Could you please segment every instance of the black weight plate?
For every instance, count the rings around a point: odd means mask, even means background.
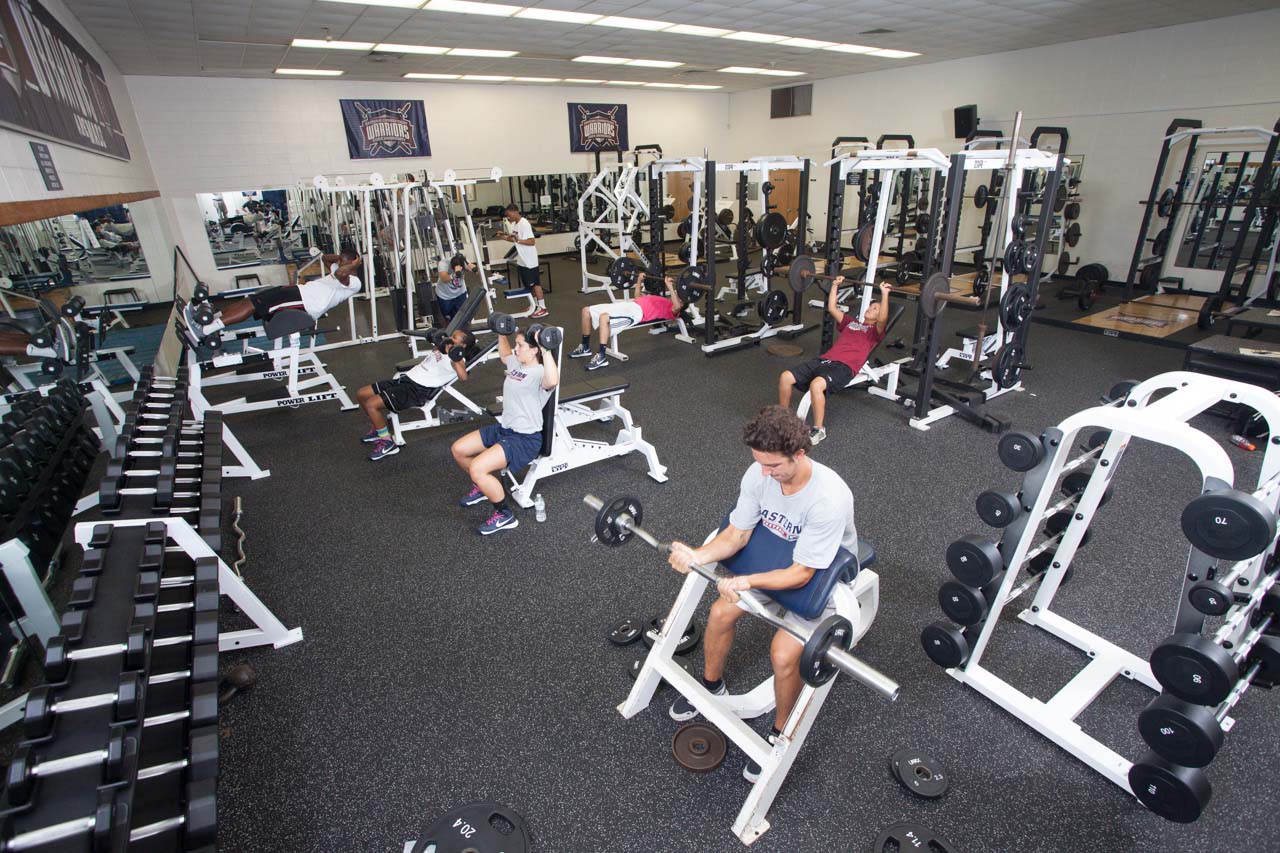
[[[647,656],[643,655],[634,659],[628,666],[628,675],[633,681],[637,678]],[[693,666],[686,657],[676,658],[676,662],[688,673],[696,678],[700,677],[701,673],[694,670]]]
[[[1004,257],[1004,268],[1010,276],[1016,275],[1021,272],[1023,265],[1022,255],[1025,250],[1025,244],[1020,240],[1014,240],[1007,245]]]
[[[677,236],[681,239],[688,239],[692,229],[692,216],[688,216],[677,225]]]
[[[868,222],[861,226],[856,233],[852,247],[853,254],[861,263],[868,263],[871,249],[875,234],[875,222]]]
[[[770,325],[775,325],[785,318],[790,307],[786,294],[781,291],[773,290],[764,299],[757,302],[757,311],[761,320]]]
[[[437,818],[415,844],[410,853],[423,853],[432,846],[436,853],[527,853],[532,848],[527,822],[519,815],[507,807],[494,802],[475,802],[454,809]]]
[[[681,638],[675,650],[675,654],[680,655],[688,654],[696,648],[700,641],[701,637],[700,627],[696,621],[691,621],[686,632]],[[651,648],[655,644],[665,622],[665,617],[656,617],[650,621],[647,629],[643,632],[642,639],[646,646]]]
[[[734,211],[729,208],[724,208],[719,211],[717,215],[718,222],[723,226],[727,227],[733,224],[735,217]]]
[[[618,516],[624,513],[629,514],[637,526],[642,524],[642,508],[638,499],[628,496],[621,496],[604,505],[597,512],[594,529],[596,537],[600,542],[613,547],[620,546],[630,539],[633,534],[631,532],[618,530],[615,523]]]
[[[1168,218],[1172,213],[1175,201],[1175,192],[1173,188],[1166,188],[1159,197],[1156,204],[1156,209],[1159,216],[1163,218]]]
[[[905,285],[910,281],[911,275],[911,264],[904,259],[896,263],[894,274],[895,282],[900,286]]]
[[[1223,299],[1219,296],[1214,296],[1204,300],[1199,310],[1197,318],[1197,326],[1202,330],[1211,330],[1216,314],[1220,312],[1223,304]]]
[[[1078,222],[1072,222],[1066,229],[1064,233],[1064,240],[1067,246],[1073,248],[1078,244],[1081,236],[1081,229]]]
[[[630,645],[640,639],[643,629],[643,624],[640,619],[632,618],[626,618],[612,626],[607,635],[610,642],[615,645],[622,646]]]
[[[803,292],[812,281],[816,271],[816,265],[813,259],[805,254],[795,258],[790,265],[788,271],[788,282],[792,290],[797,293]]]
[[[987,185],[982,185],[977,188],[973,197],[973,202],[976,207],[983,208],[987,206],[989,200],[990,190]]]
[[[1015,330],[1022,326],[1029,318],[1034,308],[1030,289],[1024,284],[1018,283],[1008,287],[1002,297],[999,306],[1001,322],[1007,330]]]
[[[1063,211],[1064,218],[1068,221],[1072,221],[1079,218],[1080,210],[1080,202],[1071,201],[1066,204]]]
[[[1016,213],[1013,218],[1011,225],[1011,229],[1014,236],[1017,240],[1021,240],[1025,236],[1029,217],[1022,213]]]
[[[1038,246],[1033,242],[1026,242],[1022,257],[1023,265],[1022,272],[1028,275],[1030,275],[1037,271],[1040,265],[1040,256]]]
[[[1163,258],[1167,253],[1170,236],[1169,231],[1167,227],[1160,230],[1153,239],[1153,251],[1154,255]]]
[[[779,248],[785,243],[788,229],[786,218],[781,214],[775,211],[771,211],[758,222],[756,228],[757,241],[765,248],[769,250],[775,250]]]
[[[1079,280],[1077,299],[1078,308],[1083,311],[1089,310],[1096,301],[1097,295],[1096,284],[1089,280]]]
[[[873,853],[954,853],[958,849],[930,828],[904,821],[893,824],[880,833],[873,848]]]
[[[890,759],[890,770],[892,775],[902,786],[915,795],[928,799],[937,799],[944,795],[949,787],[949,778],[939,761],[917,750],[908,748],[895,752]]]
[[[1072,259],[1068,251],[1064,250],[1058,255],[1056,266],[1056,272],[1058,276],[1066,276],[1072,263]]]
[[[1015,343],[1001,347],[996,357],[993,370],[993,378],[1000,389],[1008,389],[1017,385],[1020,379],[1024,354],[1022,347]]]
[[[824,619],[813,631],[804,645],[799,662],[799,668],[802,679],[811,686],[820,686],[835,677],[838,671],[836,665],[827,659],[827,651],[837,647],[842,651],[847,651],[852,646],[853,638],[852,626],[848,619],[839,615],[831,615]]]
[[[1065,188],[1060,185],[1055,196],[1053,208],[1055,213],[1062,213],[1067,202],[1067,196]]]
[[[677,729],[672,741],[672,753],[677,763],[686,769],[695,772],[708,772],[718,767],[723,761],[727,752],[727,741],[724,735],[712,725],[702,722],[689,722]]]

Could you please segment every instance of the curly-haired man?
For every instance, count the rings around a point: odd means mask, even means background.
[[[715,695],[728,692],[722,678],[737,619],[746,611],[739,603],[739,592],[750,589],[783,590],[800,588],[833,563],[840,547],[856,554],[857,542],[852,491],[834,470],[809,458],[810,434],[804,422],[784,406],[769,406],[760,411],[744,429],[744,441],[755,459],[742,478],[736,504],[724,529],[711,541],[695,549],[682,542],[672,542],[669,565],[685,574],[693,563],[710,566],[740,552],[759,525],[763,534],[775,536],[793,545],[791,565],[776,570],[725,577],[718,582],[719,599],[713,603],[704,636],[704,686]],[[771,650],[776,704],[774,736],[781,731],[803,687],[798,665],[803,646],[789,634],[779,629],[772,640]],[[809,621],[779,608],[778,616],[807,635],[835,608],[829,602],[828,611]],[[698,713],[692,704],[683,696],[670,708],[673,719],[688,720]],[[749,761],[743,774],[752,783],[759,777],[760,767]]]

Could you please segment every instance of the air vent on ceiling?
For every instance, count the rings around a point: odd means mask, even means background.
[[[889,34],[895,32],[895,30],[883,28],[876,28],[858,33],[860,35],[872,35]]]

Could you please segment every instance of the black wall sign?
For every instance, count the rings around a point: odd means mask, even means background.
[[[34,158],[42,176],[46,189],[50,191],[63,191],[63,186],[52,159],[51,152],[48,145],[34,141],[29,141]]]

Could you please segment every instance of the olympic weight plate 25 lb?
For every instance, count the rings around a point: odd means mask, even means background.
[[[437,853],[527,853],[531,848],[531,839],[526,821],[509,807],[493,802],[475,802],[460,807],[446,813],[434,821],[413,847],[411,853],[425,853],[430,849]]]

